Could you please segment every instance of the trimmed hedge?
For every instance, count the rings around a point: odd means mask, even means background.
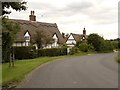
[[[22,46],[18,47],[14,47],[13,46],[14,50],[15,59],[20,59],[18,60],[27,59],[32,59],[36,57],[36,48],[33,46]]]
[[[41,49],[37,50],[38,52],[38,57],[45,56],[56,56],[67,55],[67,48],[52,48],[50,49]]]

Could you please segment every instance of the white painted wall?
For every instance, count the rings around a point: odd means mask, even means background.
[[[26,32],[24,36],[24,37],[26,40],[26,44],[28,47],[28,42],[30,41],[30,37],[29,32]]]
[[[76,42],[72,35],[73,34],[71,34],[66,43],[68,45],[72,45],[76,44]]]
[[[22,46],[21,43],[13,43],[12,47],[13,46]],[[22,44],[23,44],[23,43],[22,42]]]
[[[29,39],[27,39],[24,43],[23,41],[22,45],[20,44],[22,43],[13,43],[13,46],[24,46],[29,46],[30,39],[30,36],[28,32],[26,32],[24,36],[24,38],[27,37],[29,37]],[[59,46],[58,42],[58,38],[56,34],[54,34],[53,38],[55,42],[52,44],[48,44],[45,48],[44,46],[44,50],[46,48],[57,48]],[[36,49],[38,49],[37,44],[32,45],[36,47]]]
[[[25,37],[26,36],[30,36],[28,32],[26,32],[24,36]]]
[[[52,44],[52,48],[54,48],[58,47],[58,43],[56,42],[58,42],[58,38],[56,34],[54,34],[53,39],[54,39],[54,43]]]

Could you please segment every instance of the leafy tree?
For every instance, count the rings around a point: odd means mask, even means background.
[[[33,40],[32,41],[33,44],[37,44],[38,49],[43,48],[43,47],[49,45],[47,44],[51,44],[55,41],[51,38],[50,37],[46,37],[45,33],[44,35],[44,32],[37,30],[35,35],[34,36]]]
[[[120,38],[118,41],[118,47],[120,50]]]
[[[10,14],[12,12],[8,10],[5,10],[7,9],[5,8],[10,9],[10,7],[14,10],[18,11],[25,10],[27,9],[25,5],[26,5],[26,2],[25,2],[21,0],[18,2],[2,2],[2,15],[6,14]]]
[[[113,51],[114,47],[112,43],[110,41],[106,40],[105,39],[102,51],[104,52],[108,52]]]
[[[97,34],[90,34],[87,39],[88,44],[90,44],[94,47],[95,51],[102,51],[103,50],[104,40],[102,37]]]
[[[118,45],[119,41],[110,41],[113,46],[113,49],[118,49]]]
[[[10,59],[9,55],[10,56],[11,55],[10,52],[11,54],[12,44],[13,44],[16,33],[20,30],[20,26],[16,23],[11,22],[4,16],[2,16],[2,49],[3,47],[2,51],[4,51],[2,53],[3,57],[2,55],[3,59],[3,61],[4,63],[7,59],[8,60],[11,62]],[[8,10],[10,10],[11,7],[13,10],[19,11],[24,10],[26,10],[27,9],[25,5],[27,3],[21,0],[18,2],[2,2],[2,15],[9,14],[12,12]],[[11,63],[10,64],[11,67]],[[13,63],[14,65],[14,62]]]
[[[9,60],[10,60],[10,54],[12,49],[12,45],[14,41],[16,34],[20,29],[20,28],[19,24],[15,23],[12,22],[7,19],[9,18],[3,17],[2,20],[2,49],[3,53],[2,51],[3,55],[2,53],[3,57],[2,55],[3,59],[3,62],[5,62]]]

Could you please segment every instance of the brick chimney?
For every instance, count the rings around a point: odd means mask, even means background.
[[[86,35],[86,31],[84,27],[83,34]]]
[[[29,15],[29,20],[32,21],[36,21],[36,16],[34,15],[34,11],[31,11],[31,15]]]

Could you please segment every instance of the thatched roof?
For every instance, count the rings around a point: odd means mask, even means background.
[[[33,21],[21,20],[11,19],[9,20],[17,23],[20,25],[21,29],[17,34],[16,37],[16,42],[24,42],[25,41],[24,34],[28,31],[31,37],[32,40],[33,38],[36,33],[36,31],[40,31],[45,33],[46,37],[51,37],[51,39],[53,35],[56,34],[58,38],[58,43],[64,43],[64,40],[60,32],[59,31],[56,23],[47,23],[41,22]]]
[[[66,43],[69,38],[71,34],[77,43],[78,42],[82,40],[80,39],[83,39],[83,36],[86,40],[87,39],[87,35],[81,34],[77,34],[71,33],[67,39],[66,38]]]

